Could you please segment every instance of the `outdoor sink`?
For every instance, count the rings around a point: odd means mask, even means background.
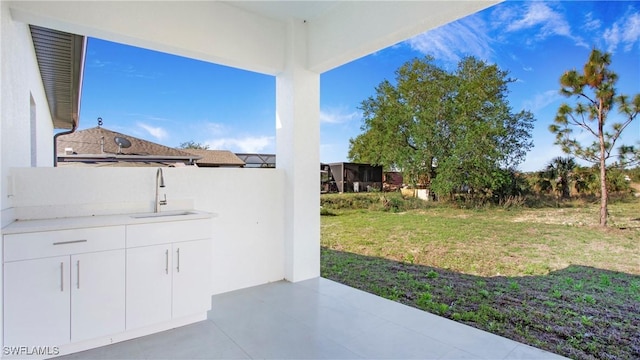
[[[191,211],[168,211],[164,212],[152,213],[147,213],[130,215],[130,217],[139,219],[142,218],[148,218],[169,217],[179,216],[192,215],[196,214],[199,212]]]

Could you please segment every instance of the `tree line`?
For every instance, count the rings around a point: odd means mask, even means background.
[[[434,198],[452,198],[460,194],[479,200],[499,200],[522,192],[522,182],[518,177],[517,168],[533,145],[531,134],[535,120],[531,112],[526,110],[514,112],[507,99],[508,85],[514,81],[507,71],[473,57],[462,58],[454,71],[448,71],[438,66],[432,57],[410,60],[395,71],[395,83],[385,80],[375,88],[375,94],[362,102],[360,108],[363,114],[362,134],[350,140],[348,157],[352,161],[382,165],[388,170],[401,170],[409,184],[426,188]],[[636,117],[640,109],[640,94],[631,97],[617,93],[615,86],[618,76],[609,69],[611,56],[594,48],[582,71],[572,70],[565,72],[560,78],[560,93],[570,101],[561,105],[550,131],[556,135],[556,142],[566,154],[593,163],[598,170],[599,194],[601,200],[600,225],[606,225],[608,192],[607,171],[610,166],[623,167],[640,163],[640,148],[616,144],[621,134]],[[591,134],[596,140],[586,145],[577,140],[573,133],[575,129]],[[608,124],[609,113],[617,107],[620,121]],[[568,194],[567,184],[560,184],[563,196]],[[613,164],[607,162],[614,158],[618,160]],[[570,181],[566,175],[562,181]]]

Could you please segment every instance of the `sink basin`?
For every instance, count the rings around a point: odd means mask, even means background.
[[[168,212],[148,213],[130,215],[130,217],[135,218],[147,218],[168,217],[181,216],[197,214],[197,212],[191,211],[166,211]]]

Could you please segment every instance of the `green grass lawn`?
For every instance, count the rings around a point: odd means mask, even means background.
[[[322,196],[326,214],[336,215],[322,217],[322,276],[479,328],[572,358],[587,359],[640,359],[640,201],[634,199],[610,205],[611,227],[603,230],[597,227],[597,204],[582,203],[566,204],[556,208],[520,209],[485,208],[478,210],[464,210],[442,205],[432,206],[409,204],[408,208],[421,208],[402,212],[384,211],[398,209],[387,205],[401,200],[389,200],[389,195],[374,194],[366,201],[358,198],[366,195],[338,195]],[[368,209],[342,210],[344,202],[350,201]],[[380,200],[385,206],[376,205]]]

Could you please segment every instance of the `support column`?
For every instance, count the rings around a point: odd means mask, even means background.
[[[286,49],[285,70],[276,77],[276,166],[285,172],[284,205],[284,216],[285,276],[287,280],[294,282],[320,276],[320,227],[319,152],[320,74],[307,70],[306,23],[301,20],[292,20],[288,23]]]

